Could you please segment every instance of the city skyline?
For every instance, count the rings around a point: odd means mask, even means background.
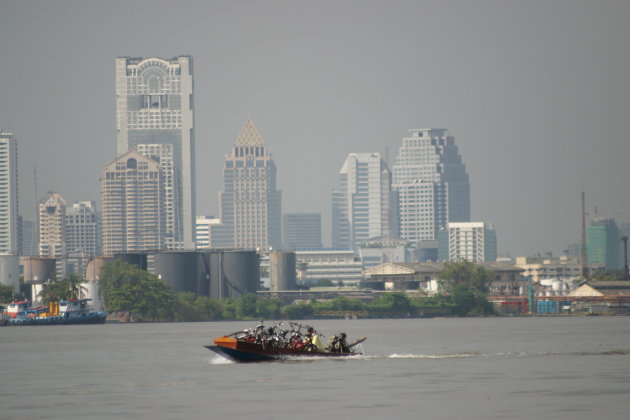
[[[171,57],[187,53],[195,58],[196,145],[198,214],[215,214],[223,156],[244,116],[251,113],[267,139],[278,167],[278,189],[284,192],[283,212],[321,212],[323,233],[327,236],[330,227],[329,192],[334,186],[340,160],[349,153],[380,152],[390,160],[402,136],[414,126],[449,127],[464,157],[471,184],[471,219],[492,222],[499,233],[499,251],[521,256],[550,250],[557,254],[580,238],[579,192],[585,191],[589,210],[598,205],[599,213],[627,223],[630,201],[624,181],[629,176],[630,124],[625,116],[630,106],[624,80],[630,66],[627,22],[630,6],[611,2],[591,4],[570,2],[511,4],[488,2],[402,2],[393,7],[386,2],[299,4],[276,2],[233,5],[189,3],[185,18],[173,4],[151,10],[146,2],[95,4],[60,1],[33,4],[7,3],[0,5],[0,50],[7,59],[20,65],[1,68],[0,126],[19,140],[21,215],[31,220],[35,213],[33,166],[37,167],[39,200],[45,191],[57,190],[70,202],[98,199],[98,169],[115,157],[115,111],[113,58],[122,56]],[[136,32],[138,19],[147,15],[156,21],[171,22],[182,30],[160,38],[158,25]],[[115,16],[124,16],[114,26],[107,22]],[[315,157],[306,161],[295,158],[303,154]],[[69,60],[70,51],[82,60]],[[415,17],[425,16],[420,25]]]

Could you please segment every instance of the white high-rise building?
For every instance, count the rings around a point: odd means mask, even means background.
[[[220,224],[220,219],[216,218],[212,216],[196,216],[196,249],[207,249],[211,248],[212,241],[211,236],[212,228],[210,227]]]
[[[389,170],[379,153],[351,153],[347,158],[341,168],[337,187],[332,193],[332,244],[335,249],[353,249],[369,239],[379,237],[391,237],[393,233],[390,213],[391,205],[391,179]]]
[[[165,204],[171,213],[166,217],[170,236],[167,244],[169,248],[180,249],[195,249],[195,191],[193,77],[192,56],[180,56],[170,59],[121,57],[116,59],[117,154],[119,156],[141,145],[170,145],[172,149],[172,188],[170,192],[173,203]],[[168,200],[168,192],[163,199]],[[179,182],[179,192],[176,187]]]
[[[392,170],[392,187],[398,197],[398,229],[401,237],[415,244],[421,241],[435,241],[438,230],[446,227],[449,222],[470,222],[470,189],[468,175],[453,137],[447,135],[445,129],[413,129],[410,136],[404,138]]]
[[[497,257],[497,244],[496,233],[492,224],[481,222],[463,222],[461,223],[448,223],[448,227],[438,232],[439,251],[438,258],[441,261],[495,262]]]
[[[18,156],[16,139],[12,133],[5,133],[0,130],[0,254],[11,254],[16,255],[19,253],[20,231],[18,189]]]
[[[39,256],[52,257],[56,259],[57,278],[61,278],[65,276],[66,272],[66,259],[67,255],[66,244],[66,203],[61,194],[50,192],[47,197],[39,203]]]
[[[100,238],[98,226],[98,216],[94,201],[81,201],[73,203],[71,207],[66,207],[66,246],[68,258],[68,265],[70,270],[83,276],[89,258],[95,256],[100,255]]]

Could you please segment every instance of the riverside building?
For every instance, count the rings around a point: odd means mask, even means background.
[[[165,244],[169,249],[194,249],[195,211],[194,123],[193,76],[192,56],[180,56],[169,59],[120,57],[116,59],[116,89],[117,155],[120,156],[130,150],[139,149],[154,156],[158,156],[165,172],[165,194],[161,197],[167,212],[164,216],[166,221]],[[158,145],[171,147],[159,149]]]

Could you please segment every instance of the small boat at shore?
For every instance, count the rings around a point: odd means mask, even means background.
[[[363,354],[353,348],[367,339],[364,337],[350,344],[346,343],[346,334],[342,333],[330,337],[328,346],[324,347],[321,341],[321,337],[313,328],[290,322],[292,329],[288,330],[282,328],[282,322],[266,330],[261,322],[258,327],[234,333],[214,339],[214,345],[203,346],[216,353],[236,362],[254,362],[319,357],[325,358],[354,356]],[[302,329],[306,329],[306,333],[302,333]]]

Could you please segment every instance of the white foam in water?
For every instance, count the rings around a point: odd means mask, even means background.
[[[235,362],[225,357],[218,355],[216,355],[208,361],[211,364],[231,364],[235,363]]]
[[[464,358],[479,357],[482,355],[475,353],[469,353],[447,354],[439,354],[435,355],[421,354],[397,354],[395,353],[388,356],[388,358],[397,359],[441,359],[460,358]]]

